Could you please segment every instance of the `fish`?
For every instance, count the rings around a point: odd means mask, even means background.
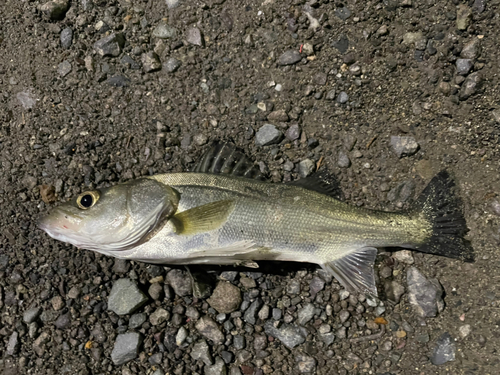
[[[143,177],[109,187],[87,191],[56,207],[39,221],[38,226],[51,237],[78,247],[118,258],[157,264],[209,264],[242,266],[256,269],[259,261],[286,261],[315,263],[334,276],[348,291],[377,296],[374,264],[379,248],[402,248],[473,262],[475,254],[470,241],[465,238],[468,230],[454,179],[446,169],[437,174],[408,209],[400,212],[379,211],[351,205],[342,200],[340,187],[328,173],[320,173],[288,183],[270,183],[243,151],[230,142],[216,142],[203,156],[191,172],[161,174]]]

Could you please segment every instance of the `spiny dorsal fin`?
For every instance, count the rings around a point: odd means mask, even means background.
[[[342,191],[336,177],[332,174],[325,172],[318,172],[310,176],[286,184],[290,185],[297,186],[323,194],[324,194],[339,200],[343,200],[343,196]]]
[[[222,200],[195,207],[174,215],[173,220],[172,220],[176,228],[176,233],[182,235],[190,235],[207,232],[218,228],[223,225],[234,208],[234,200]]]
[[[202,173],[226,174],[235,176],[244,177],[260,180],[264,180],[264,177],[257,166],[246,156],[242,150],[237,147],[232,143],[228,142],[223,143],[215,142],[213,144],[203,156],[193,169],[191,172]]]

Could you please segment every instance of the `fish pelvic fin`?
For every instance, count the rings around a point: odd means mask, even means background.
[[[364,247],[339,259],[321,264],[322,268],[329,272],[350,292],[359,292],[377,297],[378,295],[375,280],[374,267],[374,263],[377,253],[377,249],[372,247]]]
[[[410,209],[410,216],[422,215],[428,220],[432,227],[432,231],[430,235],[423,243],[413,245],[413,249],[423,252],[462,260],[468,262],[473,262],[475,257],[473,249],[470,242],[464,238],[468,230],[465,218],[462,209],[463,204],[461,199],[456,194],[456,188],[454,180],[447,171],[440,171],[430,182]]]
[[[234,200],[222,200],[195,207],[174,215],[173,220],[172,220],[176,228],[176,233],[180,235],[190,235],[207,232],[218,228],[225,223],[228,217],[232,212],[234,208]]]

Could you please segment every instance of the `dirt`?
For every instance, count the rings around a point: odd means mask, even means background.
[[[114,365],[110,358],[116,336],[128,323],[128,317],[119,317],[105,308],[114,279],[133,276],[146,292],[151,279],[169,270],[132,262],[120,269],[114,259],[57,242],[37,228],[37,219],[52,206],[90,188],[103,187],[149,174],[188,171],[213,140],[231,140],[256,160],[274,183],[298,179],[298,162],[309,158],[322,170],[336,174],[348,203],[376,209],[404,210],[436,173],[443,169],[452,170],[460,189],[476,259],[472,264],[414,252],[415,266],[429,278],[437,278],[444,288],[445,309],[435,318],[420,319],[404,295],[399,303],[385,302],[387,322],[407,322],[413,330],[387,329],[376,340],[353,343],[348,339],[364,329],[348,329],[348,338],[338,338],[329,346],[316,340],[314,323],[307,324],[311,340],[291,350],[269,338],[267,357],[246,359],[230,343],[212,347],[214,358],[223,351],[232,351],[237,357],[225,365],[229,374],[294,373],[305,370],[303,356],[314,359],[313,374],[495,374],[499,368],[500,330],[499,251],[500,239],[500,160],[499,3],[490,0],[460,1],[292,1],[210,0],[204,2],[181,0],[170,10],[164,0],[135,1],[73,0],[65,12],[48,15],[43,1],[4,1],[0,6],[0,162],[0,348],[3,373],[57,374],[62,373],[89,374],[210,373],[207,366],[191,357],[192,344],[169,352],[158,338],[173,328],[169,322],[140,328],[144,338],[137,359],[124,365]],[[262,275],[254,275],[264,297],[266,283],[285,288],[294,279],[302,284],[302,302],[317,301],[305,291],[318,269],[305,265],[262,265]],[[255,133],[268,122],[284,133],[296,124],[301,132],[297,139],[282,138],[278,143],[256,147]],[[448,331],[456,346],[454,360],[438,366],[429,361],[437,339]],[[213,316],[206,301],[176,297],[172,300],[152,301],[140,311],[150,315],[156,307],[192,306]],[[112,33],[122,33],[124,41],[115,56],[100,56],[93,44]],[[393,279],[404,285],[408,266],[384,252],[377,263],[377,271],[389,265]],[[415,154],[399,158],[391,147],[391,136],[412,136],[420,147]],[[457,60],[468,54],[466,46],[475,41],[470,71],[458,75]],[[178,30],[171,39],[160,39],[152,34],[162,21]],[[24,311],[36,306],[44,310],[34,327],[23,320]],[[261,323],[234,328],[249,340],[263,329]],[[290,49],[300,53],[300,61],[282,66],[280,56]],[[349,322],[368,321],[376,317],[372,307],[351,317]],[[325,300],[342,289],[335,279],[324,287]],[[69,312],[70,324],[57,328],[54,320]],[[199,337],[192,322],[184,322],[195,342]],[[175,57],[181,65],[171,73],[167,61]],[[462,338],[459,328],[470,324],[471,333]],[[348,167],[339,162],[341,152],[351,159]],[[105,331],[101,341],[95,339],[96,325]],[[149,359],[155,353],[164,353],[158,365]],[[82,291],[77,297],[67,297],[72,287]],[[403,196],[396,188],[404,183],[409,193]],[[246,345],[252,358],[257,354],[253,344]],[[212,268],[211,272],[218,278],[222,269]],[[325,318],[335,329],[338,320]],[[276,301],[269,297],[271,309]]]

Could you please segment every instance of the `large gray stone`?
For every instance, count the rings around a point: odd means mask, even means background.
[[[414,154],[418,151],[419,147],[418,143],[415,141],[414,137],[408,136],[391,136],[390,143],[394,151],[399,158],[407,156],[410,156]]]
[[[11,356],[15,354],[16,354],[20,344],[19,339],[19,335],[17,331],[14,331],[11,335],[8,341],[6,349],[6,354]]]
[[[159,325],[166,321],[168,321],[170,317],[170,313],[166,310],[161,307],[157,309],[151,314],[149,319],[151,324],[154,326]]]
[[[184,296],[191,295],[193,287],[192,286],[192,281],[190,276],[185,271],[178,269],[173,269],[166,275],[166,280],[171,287],[173,288],[175,293],[180,296]]]
[[[448,332],[444,332],[439,338],[436,343],[436,345],[431,356],[431,362],[435,365],[441,365],[451,361],[455,360],[455,345],[453,340]]]
[[[102,57],[107,56],[115,56],[113,57],[119,56],[123,47],[125,40],[123,34],[119,33],[113,33],[101,39],[94,43],[93,47],[96,52]]]
[[[213,341],[214,343],[219,344],[223,342],[224,336],[219,327],[210,317],[205,316],[197,320],[199,321],[195,324],[195,328],[199,331],[198,332],[208,339]]]
[[[297,322],[298,324],[303,326],[306,324],[314,317],[315,309],[314,305],[310,303],[307,303],[303,308],[298,311],[298,318]]]
[[[461,52],[461,57],[465,59],[470,59],[474,60],[478,58],[480,56],[481,52],[481,44],[480,39],[476,38],[475,38],[466,44],[465,44]]]
[[[34,307],[36,308],[32,308],[25,311],[23,315],[23,319],[25,323],[29,324],[35,321],[40,315],[42,311],[43,310],[39,307]]]
[[[163,68],[166,72],[171,73],[175,72],[181,65],[181,61],[175,58],[171,57],[163,64]]]
[[[204,371],[204,375],[225,375],[227,374],[227,370],[224,361],[221,357],[217,357],[215,361],[215,364],[211,366],[205,366]]]
[[[69,0],[51,0],[40,6],[40,10],[47,15],[50,19],[55,20],[61,20],[64,18],[67,11],[69,7]]]
[[[121,365],[130,361],[137,357],[142,340],[141,334],[134,332],[129,332],[124,334],[119,334],[116,338],[113,350],[111,354],[111,359],[115,365]]]
[[[418,315],[424,318],[435,317],[444,307],[444,303],[442,299],[442,290],[438,282],[429,280],[415,267],[411,267],[407,272],[408,296],[409,301]]]
[[[143,65],[144,72],[148,73],[160,70],[162,67],[159,57],[155,52],[151,51],[147,53],[142,54],[141,60]]]
[[[197,360],[202,360],[208,367],[208,365],[212,365],[214,363],[211,355],[209,349],[207,342],[203,340],[194,344],[190,354],[192,359],[196,361]]]
[[[161,21],[153,31],[152,35],[155,37],[162,39],[169,39],[173,38],[177,36],[177,29],[169,25],[165,22]]]
[[[482,81],[482,77],[480,73],[479,72],[475,72],[473,73],[468,75],[461,87],[461,89],[459,95],[459,99],[461,100],[465,100],[476,93]]]
[[[457,74],[462,75],[467,75],[473,67],[474,63],[472,59],[460,58],[456,60],[456,62]]]
[[[108,309],[114,312],[118,315],[124,315],[133,313],[148,301],[148,297],[140,290],[135,282],[127,278],[115,280],[108,299]]]
[[[72,66],[70,62],[66,60],[58,64],[57,70],[60,76],[63,77],[64,77],[70,73],[72,69]]]
[[[279,58],[279,64],[282,65],[292,65],[300,61],[301,61],[302,58],[300,54],[297,50],[288,50],[283,53]]]
[[[192,27],[187,30],[186,35],[186,39],[188,43],[199,46],[203,46],[204,42],[203,36],[200,30],[196,27]]]
[[[270,124],[264,124],[257,132],[255,142],[257,146],[264,146],[277,143],[281,140],[282,136],[283,135],[281,131],[277,129],[274,125]]]
[[[279,328],[275,327],[272,322],[266,322],[264,326],[265,332],[269,335],[279,340],[286,346],[291,349],[305,342],[305,336],[303,332],[297,326],[291,325],[284,325]]]
[[[263,301],[259,298],[256,299],[256,300],[252,302],[248,308],[246,310],[243,317],[243,320],[247,323],[254,325],[256,322],[256,317],[258,312],[262,306],[263,305]]]
[[[309,159],[305,159],[300,162],[299,163],[298,168],[299,166],[299,174],[301,178],[305,178],[312,174],[315,170],[316,169],[316,165],[313,160]]]
[[[69,26],[61,31],[60,37],[61,47],[66,49],[70,47],[72,45],[73,35],[73,31]]]
[[[348,168],[351,164],[351,162],[348,156],[345,152],[341,151],[339,151],[337,163],[339,167],[344,168]]]
[[[242,300],[241,296],[241,292],[239,288],[229,282],[221,281],[214,290],[212,295],[207,301],[210,305],[220,313],[228,314],[238,309],[241,304]]]

